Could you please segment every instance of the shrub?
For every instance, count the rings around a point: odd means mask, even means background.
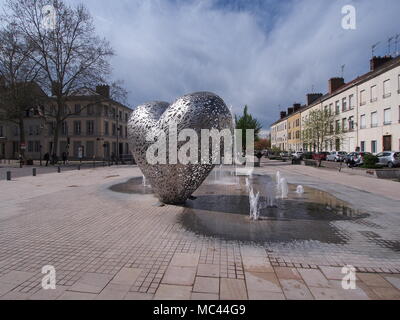
[[[372,169],[377,168],[377,164],[379,161],[378,157],[375,156],[370,154],[366,154],[364,157],[364,163],[363,167]]]

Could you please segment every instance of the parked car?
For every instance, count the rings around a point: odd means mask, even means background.
[[[307,152],[303,153],[303,156],[302,156],[304,160],[309,160],[313,159],[313,157],[314,153],[312,152]]]
[[[278,160],[280,158],[280,154],[276,152],[269,152],[268,155],[268,159],[273,160]]]
[[[383,152],[378,154],[377,156],[379,160],[378,166],[379,165],[386,166],[390,168],[392,168],[400,166],[400,152],[395,152],[389,151],[391,152]]]
[[[326,161],[327,157],[330,153],[328,152],[318,152],[313,155],[313,160],[322,161]]]
[[[354,158],[355,157],[359,156],[358,155],[358,153],[356,152],[350,152],[352,153],[348,153],[344,158],[344,162],[347,164],[351,162]]]
[[[345,157],[348,154],[345,152],[335,152],[337,151],[333,152],[328,155],[326,160],[329,161],[341,162],[344,161]]]
[[[281,159],[284,160],[289,160],[290,158],[290,156],[288,152],[281,152],[280,155]]]
[[[372,153],[364,152],[354,152],[349,154],[345,157],[345,158],[344,162],[350,167],[362,166],[364,163],[364,159],[365,155],[370,154]]]
[[[292,153],[292,157],[293,159],[297,159],[298,160],[303,158],[303,154],[305,153],[302,152],[294,152],[296,153]]]

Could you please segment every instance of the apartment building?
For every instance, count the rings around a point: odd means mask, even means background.
[[[301,151],[303,147],[302,145],[301,134],[301,105],[299,104],[294,104],[293,107],[289,108],[288,110],[289,116],[287,122],[287,127],[288,135],[287,133],[288,141],[287,146],[288,150],[293,151]]]
[[[288,138],[287,121],[288,117],[286,112],[281,112],[281,119],[271,126],[271,146],[280,150],[287,150],[287,141],[288,143],[287,136]]]
[[[370,71],[348,83],[342,78],[333,78],[328,81],[328,93],[324,95],[318,94],[313,96],[309,99],[306,107],[302,108],[300,126],[304,129],[304,124],[308,117],[310,112],[314,110],[326,110],[335,114],[335,130],[341,130],[341,137],[325,144],[325,151],[342,151],[351,152],[359,150],[367,152],[378,153],[383,151],[400,150],[400,57],[374,57],[370,62]],[[271,131],[287,119],[282,118],[271,126]],[[311,151],[312,147],[303,143],[303,150]],[[292,147],[292,143],[287,145]]]
[[[130,154],[127,127],[129,118],[132,111],[130,108],[111,99],[109,86],[97,86],[96,91],[86,90],[79,95],[69,96],[66,105],[67,113],[72,115],[65,119],[60,129],[58,142],[57,155],[61,156],[65,151],[71,159],[78,159],[80,153],[86,159],[109,159],[112,153],[121,157]],[[26,114],[25,123],[26,146],[21,146],[18,126],[8,123],[0,123],[0,158],[13,159],[17,158],[21,147],[25,149],[25,156],[29,159],[41,159],[45,153],[53,154],[55,123],[44,118],[33,111]],[[51,108],[51,103],[45,108]]]

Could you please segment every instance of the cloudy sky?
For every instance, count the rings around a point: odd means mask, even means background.
[[[129,103],[134,106],[149,100],[161,100],[172,101],[183,94],[198,91],[210,91],[218,93],[238,114],[247,103],[251,111],[267,129],[277,119],[280,110],[296,102],[304,103],[306,94],[314,88],[315,92],[327,92],[327,78],[341,75],[341,66],[346,65],[344,73],[346,82],[368,71],[372,44],[381,41],[376,54],[387,54],[387,38],[400,32],[399,14],[400,0],[192,0],[83,0],[93,15],[99,34],[108,38],[116,52],[113,63],[115,77],[124,80],[130,94]],[[349,4],[356,8],[357,18],[357,30],[343,30],[342,25],[342,7]],[[75,4],[79,0],[66,0],[67,3]]]

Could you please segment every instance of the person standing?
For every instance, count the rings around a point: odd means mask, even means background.
[[[50,156],[48,152],[44,155],[44,159],[46,162],[45,166],[47,167],[50,159]]]
[[[64,165],[68,164],[67,163],[67,153],[64,151],[62,154],[62,160]]]

